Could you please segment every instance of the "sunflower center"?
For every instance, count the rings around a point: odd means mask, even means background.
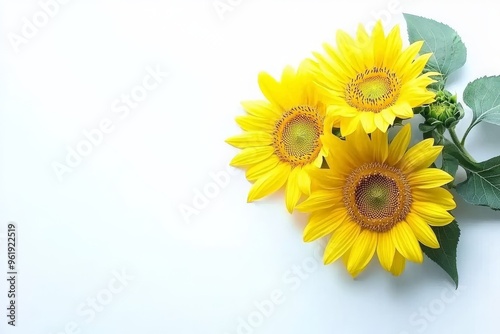
[[[284,162],[288,163],[294,166],[304,165],[310,163],[315,160],[319,153],[321,148],[320,141],[320,136],[322,132],[323,120],[318,113],[316,109],[309,106],[298,106],[293,108],[289,111],[283,114],[282,118],[276,123],[274,134],[274,147],[276,155]]]
[[[380,163],[367,163],[357,168],[347,177],[343,192],[343,199],[348,212],[352,219],[362,227],[377,232],[384,232],[389,230],[400,221],[404,220],[409,211],[412,202],[411,191],[405,176],[399,169]]]
[[[368,69],[358,75],[347,84],[345,91],[346,102],[353,107],[361,111],[373,112],[377,113],[394,104],[400,94],[401,84],[399,78],[392,72],[385,68],[372,67],[372,69]]]

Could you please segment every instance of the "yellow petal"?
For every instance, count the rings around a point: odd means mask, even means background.
[[[422,74],[422,72],[425,66],[429,59],[432,55],[432,53],[428,53],[420,56],[416,59],[415,60],[407,70],[403,72],[402,81],[403,83]]]
[[[390,271],[393,275],[398,276],[402,274],[405,268],[405,258],[397,251],[396,250],[394,257],[393,263]]]
[[[275,80],[272,76],[264,72],[260,72],[258,78],[258,82],[261,90],[264,95],[269,101],[278,106],[283,110],[288,110],[291,106],[290,97],[287,90],[283,88],[281,84]]]
[[[387,46],[384,59],[384,67],[389,68],[393,68],[398,57],[401,53],[402,49],[402,40],[399,27],[397,24],[389,33],[387,37]]]
[[[451,193],[447,190],[441,187],[436,188],[426,189],[418,189],[416,188],[412,190],[412,196],[414,200],[422,202],[431,202],[441,206],[446,210],[452,210],[456,208],[456,204]]]
[[[257,164],[250,167],[246,172],[246,178],[250,181],[254,181],[259,178],[263,176],[275,168],[280,162],[276,155],[271,155],[270,157]]]
[[[269,133],[261,131],[250,131],[226,139],[226,143],[238,148],[242,148],[271,145],[273,142],[273,136]]]
[[[282,187],[288,179],[291,169],[290,165],[284,164],[280,164],[265,176],[257,180],[253,185],[249,192],[247,200],[248,202],[252,202],[273,193]]]
[[[411,212],[409,212],[405,219],[408,224],[411,228],[417,238],[420,242],[428,247],[433,248],[440,248],[439,243],[435,234],[431,227],[419,216]]]
[[[273,119],[278,120],[281,116],[283,112],[278,108],[277,108],[267,101],[259,100],[250,100],[248,101],[242,101],[241,104],[244,110],[249,114],[257,117],[269,119]]]
[[[360,112],[359,117],[363,128],[367,134],[369,134],[376,130],[376,125],[374,119],[374,113],[372,112]]]
[[[275,122],[269,119],[264,118],[260,118],[252,116],[236,116],[236,122],[242,130],[247,131],[259,131],[272,132],[275,127]]]
[[[410,174],[407,179],[410,186],[423,189],[436,188],[453,181],[453,177],[446,172],[440,169],[436,168],[428,168],[416,171]]]
[[[304,230],[303,238],[305,242],[310,242],[327,235],[335,231],[341,224],[345,222],[348,217],[348,214],[346,209],[342,207],[332,210],[326,210],[316,211],[311,214],[309,221]]]
[[[385,133],[390,125],[393,123],[394,119],[395,118],[391,118],[390,122],[387,122],[381,113],[377,113],[374,117],[374,121],[376,125],[377,128],[381,131]]]
[[[299,188],[303,194],[304,194],[309,196],[311,192],[311,179],[308,172],[305,168],[302,168],[299,173],[297,180]]]
[[[288,178],[285,195],[286,197],[286,206],[289,213],[292,213],[295,206],[299,200],[301,196],[301,192],[299,188],[298,181],[298,177],[301,171],[302,167],[296,167],[292,169]]]
[[[362,127],[358,127],[352,134],[346,137],[346,143],[350,146],[346,148],[348,156],[349,155],[357,154],[359,160],[363,161],[371,158],[372,152],[373,151],[372,144],[368,135],[366,131]],[[334,149],[333,152],[334,159],[338,160],[338,155],[337,157]]]
[[[358,159],[353,155],[352,156],[351,151],[345,146],[349,145],[344,141],[333,135],[329,136],[321,136],[322,141],[329,150],[329,154],[325,157],[327,161],[329,168],[339,172],[344,175],[348,174],[355,168],[359,165]]]
[[[352,247],[349,256],[347,264],[347,269],[353,277],[357,276],[368,264],[372,258],[375,252],[377,244],[377,233],[364,229],[359,235]]]
[[[435,161],[441,152],[443,147],[441,146],[434,146],[434,138],[430,138],[422,141],[410,148],[405,154],[399,163],[398,167],[403,170],[404,173],[408,174],[414,171],[422,169],[427,168]]]
[[[345,222],[334,232],[327,245],[325,249],[324,258],[324,263],[327,264],[331,263],[335,261],[339,258],[351,248],[358,236],[362,228],[357,224],[353,222]]]
[[[389,125],[393,125],[394,122],[396,117],[391,107],[384,109],[379,113],[387,124],[383,129],[380,129],[384,132],[386,132]]]
[[[395,72],[398,73],[404,73],[404,72],[411,64],[415,58],[418,54],[424,43],[424,41],[418,41],[416,42],[411,44],[407,49],[402,52],[398,58],[394,67]]]
[[[412,109],[410,104],[406,102],[402,103],[400,103],[391,107],[393,112],[394,113],[396,117],[398,117],[402,119],[408,119],[413,117],[414,115],[413,109]]]
[[[316,169],[309,172],[311,177],[316,181],[315,184],[319,186],[320,189],[327,190],[332,190],[340,188],[344,186],[346,181],[345,177],[339,176],[332,172],[332,169]]]
[[[372,32],[372,37],[374,41],[374,57],[375,65],[380,67],[383,65],[384,57],[384,56],[386,52],[386,41],[384,32],[381,20],[378,20]]]
[[[392,239],[398,252],[406,258],[411,261],[419,263],[423,263],[423,254],[421,248],[417,239],[415,235],[410,227],[406,222],[402,221],[396,225],[391,229],[391,233]]]
[[[337,206],[341,202],[342,198],[342,192],[333,190],[319,190],[312,192],[310,196],[296,207],[297,210],[303,212],[312,212],[316,210],[331,208]]]
[[[390,232],[384,232],[378,233],[377,252],[378,257],[381,265],[385,270],[390,271],[392,266],[395,252],[395,247],[391,237]]]
[[[353,70],[357,72],[360,72],[364,70],[364,66],[362,57],[359,53],[357,49],[357,43],[351,38],[349,34],[341,30],[338,30],[336,35],[337,45],[340,53],[345,56],[349,56],[349,61],[351,65]],[[350,71],[351,76],[355,72]]]
[[[364,26],[365,25],[359,24],[358,26],[357,33],[356,37],[357,37],[358,44],[363,45],[367,44],[369,42],[370,38]]]
[[[392,166],[396,165],[403,156],[410,142],[411,138],[411,124],[407,124],[401,128],[390,144],[389,147],[389,152],[387,160],[387,163]]]
[[[374,161],[382,163],[384,163],[388,156],[388,150],[389,152],[388,143],[388,138],[387,134],[380,131],[380,130],[376,130],[378,131],[373,132],[371,136],[373,148],[373,157]]]
[[[452,222],[454,218],[446,209],[439,205],[434,203],[413,201],[412,206],[412,210],[421,217],[427,223],[432,226],[444,226]]]
[[[256,164],[270,157],[274,152],[274,148],[271,146],[262,146],[260,147],[252,147],[246,148],[242,150],[231,160],[230,165],[235,167],[239,167]]]
[[[342,136],[346,136],[352,133],[358,128],[359,122],[359,116],[355,117],[349,118],[343,118],[342,117],[340,127],[341,125],[341,132]]]

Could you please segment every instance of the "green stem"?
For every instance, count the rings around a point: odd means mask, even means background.
[[[453,142],[456,146],[466,158],[473,162],[477,162],[476,161],[469,153],[465,148],[462,142],[461,143],[455,131],[455,128],[449,128],[448,130],[450,134],[451,138]]]
[[[464,134],[464,135],[460,143],[462,147],[463,146],[464,148],[465,142],[465,141],[469,133],[472,129],[474,127],[474,123],[472,122],[470,126],[468,128]]]

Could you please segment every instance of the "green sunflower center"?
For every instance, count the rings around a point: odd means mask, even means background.
[[[315,108],[308,106],[298,106],[283,114],[282,118],[276,123],[276,127],[274,133],[274,146],[276,154],[282,161],[295,166],[311,163],[318,155],[321,149],[320,140],[320,136],[322,132],[322,120]]]
[[[363,96],[364,96],[370,99],[377,99],[381,98],[389,92],[390,92],[390,88],[389,83],[386,77],[380,76],[368,78],[363,81],[359,83],[359,88]]]
[[[353,170],[347,179],[343,190],[344,194],[343,199],[348,212],[352,219],[362,227],[372,231],[381,232],[389,230],[396,224],[404,219],[410,210],[412,200],[410,188],[406,178],[400,170],[391,166],[385,164],[375,163],[367,163]]]
[[[360,213],[367,217],[374,219],[381,219],[389,217],[393,215],[398,206],[399,190],[395,181],[388,177],[377,173],[369,175],[360,180],[354,192],[356,205]]]
[[[351,80],[346,86],[345,93],[345,97],[348,104],[361,111],[373,112],[377,113],[394,104],[399,96],[401,85],[399,78],[393,72],[386,68],[373,67],[372,69],[368,69],[361,73],[358,73],[356,77]]]

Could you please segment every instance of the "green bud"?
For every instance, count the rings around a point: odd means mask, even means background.
[[[442,134],[444,133],[446,129],[454,127],[464,116],[464,110],[460,103],[457,102],[457,96],[452,94],[446,90],[441,90],[436,93],[435,101],[429,105],[420,107],[417,111],[425,118],[425,122],[420,125],[420,130],[424,132],[429,132],[435,130]]]

